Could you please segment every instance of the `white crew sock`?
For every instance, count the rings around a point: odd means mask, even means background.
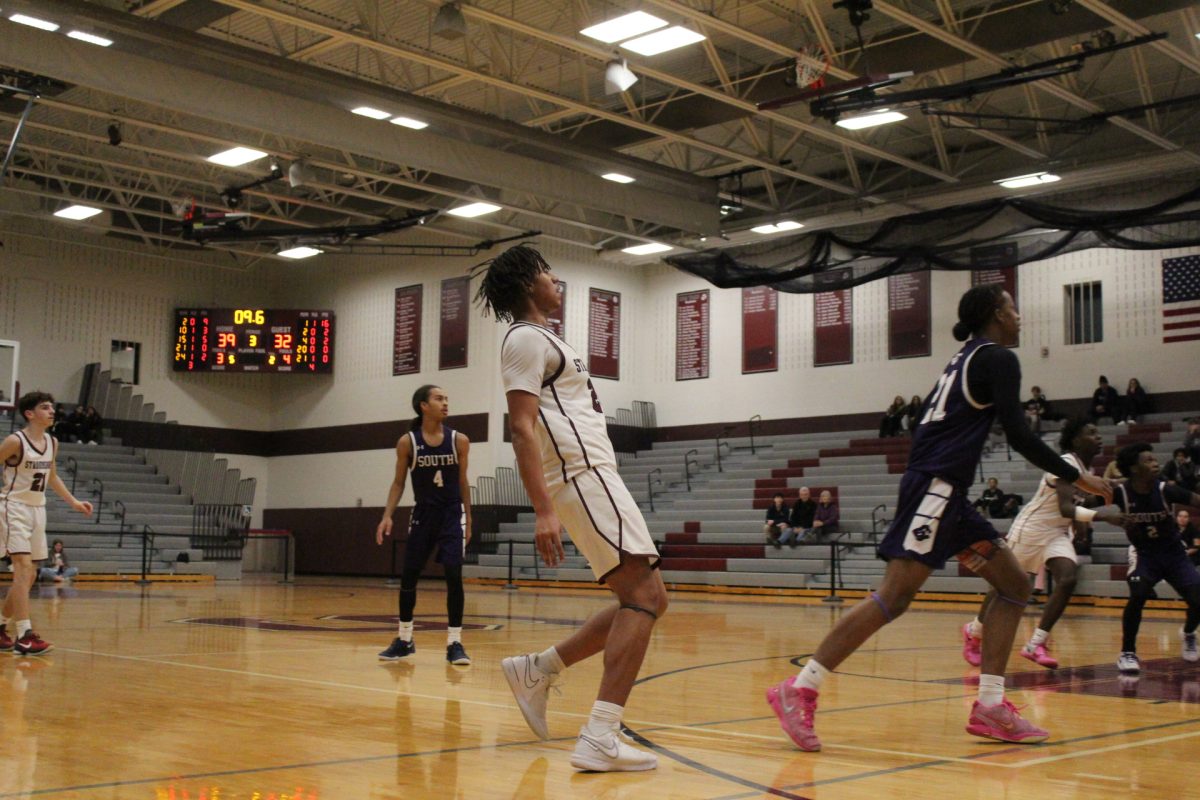
[[[988,707],[1001,703],[1004,699],[1004,676],[980,674],[978,693],[978,700],[981,705]]]
[[[413,638],[413,631],[414,625],[413,621],[404,622],[400,621],[398,629],[398,636],[402,641],[411,642]]]
[[[977,617],[968,624],[968,631],[973,638],[981,638],[983,629],[983,625]]]
[[[535,663],[539,669],[548,674],[556,674],[565,669],[565,665],[557,651],[553,646],[534,657]]]
[[[810,658],[792,683],[795,688],[807,688],[815,691],[819,691],[821,685],[826,678],[830,674],[830,670],[821,665],[815,659]]]
[[[462,627],[448,627],[447,645],[455,643],[461,642]]]
[[[31,630],[31,621],[27,619],[16,621],[17,633],[17,637],[18,639],[24,636],[27,632]]]
[[[603,701],[595,701],[591,713],[582,730],[593,736],[602,736],[618,730],[623,712],[623,706]]]
[[[1029,645],[1030,649],[1036,648],[1038,645],[1042,645],[1048,640],[1049,632],[1040,628],[1037,628],[1029,641]]]

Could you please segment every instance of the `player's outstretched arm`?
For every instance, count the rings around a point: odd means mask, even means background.
[[[459,468],[460,496],[461,494],[464,516],[464,546],[471,541],[472,531],[471,491],[468,474],[468,460],[470,445],[468,437],[461,433],[456,433],[456,446]]]
[[[395,475],[389,490],[388,496],[384,511],[376,530],[376,539],[377,545],[382,545],[385,536],[391,536],[394,512],[404,491],[407,473],[412,453],[411,440],[408,435],[404,435],[399,440],[396,447],[397,454]]]
[[[538,396],[521,390],[514,389],[506,392],[513,446],[519,472],[536,514],[535,544],[546,564],[551,567],[557,566],[565,556],[561,540],[561,525],[554,510],[542,470],[541,455],[536,438],[535,427],[539,411]]]

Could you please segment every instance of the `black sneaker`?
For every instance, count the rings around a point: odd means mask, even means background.
[[[455,665],[471,665],[471,660],[464,648],[461,642],[453,642],[447,646],[446,658],[449,663]]]
[[[379,659],[385,661],[397,661],[415,653],[416,651],[415,644],[411,641],[405,641],[398,637],[392,640],[392,642],[387,649],[378,654]]]

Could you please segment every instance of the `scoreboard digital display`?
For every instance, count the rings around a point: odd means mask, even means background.
[[[334,312],[325,310],[228,309],[176,309],[173,370],[180,372],[242,372],[331,373],[333,369]]]

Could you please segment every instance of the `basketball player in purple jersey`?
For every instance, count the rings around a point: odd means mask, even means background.
[[[580,732],[570,762],[577,769],[589,771],[637,771],[657,768],[656,755],[629,745],[620,735],[621,717],[646,651],[655,622],[667,609],[667,594],[658,568],[659,556],[637,505],[619,474],[603,411],[582,357],[547,326],[548,317],[562,306],[556,278],[538,250],[519,244],[480,266],[484,276],[476,299],[499,320],[512,322],[501,348],[501,371],[509,411],[512,442],[520,474],[536,514],[536,547],[547,564],[555,567],[564,557],[560,533],[564,525],[577,549],[585,555],[596,578],[612,590],[618,601],[588,618],[578,630],[546,651],[505,658],[501,667],[529,727],[542,739],[549,738],[546,710],[548,691],[564,668],[602,652],[604,667],[596,702]]]
[[[398,635],[387,649],[378,654],[381,661],[396,661],[416,652],[412,634],[417,587],[422,570],[431,553],[436,551],[436,559],[443,567],[447,590],[448,634],[446,660],[455,665],[467,665],[471,663],[461,642],[462,624],[465,602],[462,577],[463,557],[471,532],[470,496],[467,471],[470,442],[467,437],[443,424],[449,412],[447,394],[441,387],[425,384],[413,394],[412,405],[417,414],[410,431],[398,441],[395,477],[390,488],[386,505],[376,532],[377,545],[392,532],[392,517],[404,489],[406,475],[411,471],[415,504],[411,515],[401,580]]]
[[[799,674],[767,689],[767,700],[788,736],[804,751],[821,749],[813,726],[819,689],[826,677],[878,630],[902,614],[931,573],[955,556],[996,588],[998,600],[988,609],[978,698],[973,706],[966,731],[974,735],[1011,742],[1042,742],[1049,734],[1021,718],[1014,706],[1004,698],[1004,671],[1017,627],[1031,590],[1029,580],[993,526],[971,507],[966,495],[994,420],[999,420],[1013,448],[1036,466],[1076,485],[1081,490],[1111,499],[1109,483],[1092,475],[1083,475],[1047,447],[1025,424],[1020,397],[1019,359],[1005,346],[1016,342],[1021,320],[1010,295],[996,284],[971,288],[960,299],[954,337],[967,343],[950,361],[927,399],[914,434],[909,461],[901,483],[896,515],[877,551],[888,563],[881,587],[840,618]]]
[[[1196,629],[1200,623],[1200,574],[1189,560],[1172,507],[1173,503],[1200,506],[1200,495],[1164,481],[1161,477],[1161,469],[1149,443],[1139,442],[1124,447],[1117,455],[1118,470],[1130,480],[1116,486],[1114,502],[1126,515],[1126,534],[1132,546],[1128,573],[1129,597],[1123,615],[1123,645],[1116,665],[1123,674],[1138,674],[1141,666],[1136,653],[1136,641],[1144,606],[1159,581],[1165,580],[1187,603],[1187,615],[1183,630],[1182,658],[1189,662],[1200,661],[1200,649],[1197,645]]]

